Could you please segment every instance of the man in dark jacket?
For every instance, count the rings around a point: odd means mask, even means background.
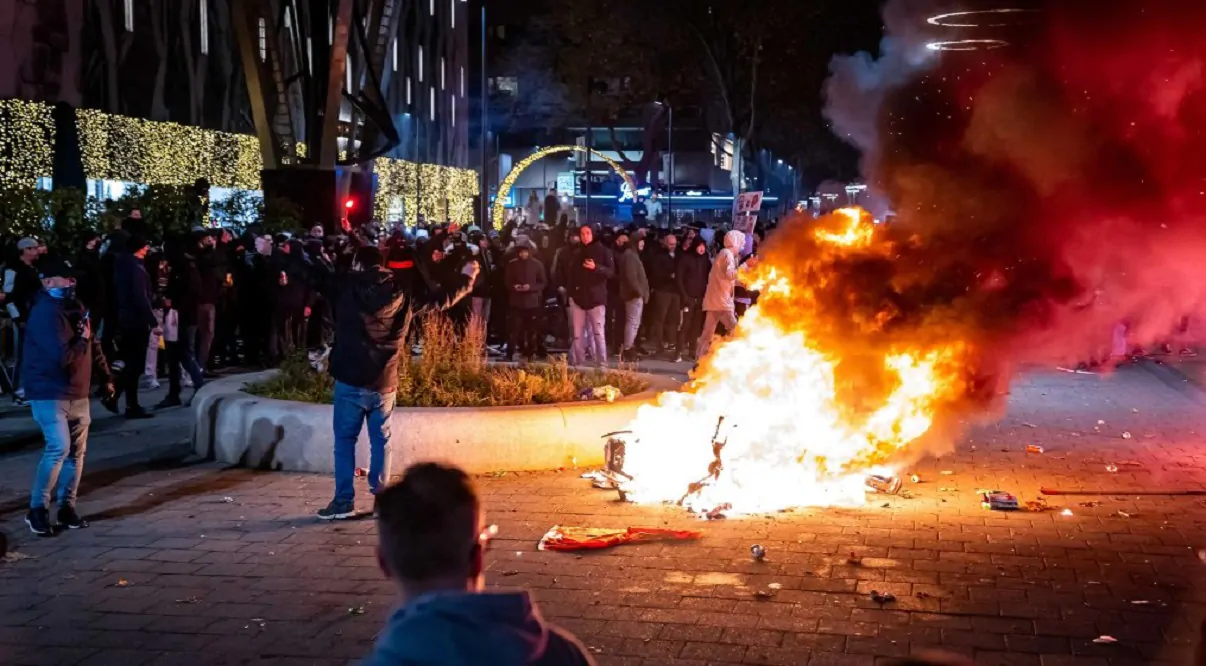
[[[427,462],[408,468],[400,482],[379,494],[376,501],[378,532],[377,560],[386,576],[395,584],[403,605],[393,614],[363,666],[481,666],[591,666],[594,662],[585,649],[570,633],[544,622],[528,592],[484,593],[484,558],[494,530],[486,527],[479,498],[470,478],[461,470]]]
[[[702,237],[695,237],[680,256],[676,273],[676,278],[683,297],[683,321],[680,329],[677,349],[680,354],[684,354],[691,360],[696,360],[698,339],[702,331],[704,320],[702,301],[707,289],[709,274],[711,270],[711,261],[707,253],[707,243]]]
[[[57,486],[58,523],[64,529],[80,529],[89,524],[76,512],[75,503],[83,466],[90,422],[90,394],[94,367],[104,378],[108,390],[104,402],[107,408],[116,409],[108,368],[99,345],[93,338],[89,313],[74,296],[75,281],[67,264],[57,263],[44,267],[43,290],[35,297],[27,325],[29,336],[23,360],[26,396],[31,406],[33,417],[42,431],[46,444],[33,481],[26,523],[36,535],[51,535],[54,531],[49,510],[52,493]]]
[[[517,246],[517,255],[506,264],[504,280],[508,296],[510,333],[506,359],[511,362],[516,351],[529,358],[541,351],[543,341],[539,339],[540,333],[539,323],[544,301],[544,291],[547,281],[544,265],[532,255],[536,248],[530,240],[522,240]]]
[[[150,279],[143,261],[147,255],[149,247],[145,237],[132,236],[128,241],[126,251],[116,255],[114,262],[114,296],[117,320],[120,331],[120,348],[124,365],[118,387],[119,395],[124,394],[126,405],[125,417],[129,419],[144,419],[153,417],[139,403],[139,381],[146,364],[147,352],[151,334],[158,324],[152,308],[152,291]]]
[[[181,405],[182,370],[187,371],[193,383],[194,391],[200,390],[204,383],[203,371],[196,358],[194,343],[197,333],[199,305],[204,288],[195,257],[180,247],[173,247],[168,258],[170,267],[165,306],[176,312],[177,320],[176,340],[167,339],[165,346],[169,372],[169,393],[155,408],[164,409]]]
[[[26,334],[25,327],[34,298],[42,289],[39,271],[35,264],[41,256],[39,241],[33,238],[24,238],[17,242],[17,260],[9,263],[4,272],[4,289],[6,310],[15,323],[18,331],[16,345],[18,370],[14,379],[16,386],[14,402],[22,405],[24,401],[20,368]]]
[[[195,343],[196,359],[198,365],[203,371],[208,367],[217,329],[217,314],[227,270],[224,254],[217,249],[217,239],[212,233],[200,232],[195,238],[195,263],[200,285],[198,293],[196,319],[197,331]]]
[[[466,296],[479,269],[476,262],[467,262],[455,282],[407,302],[410,295],[401,290],[394,272],[383,266],[383,257],[377,248],[365,245],[355,252],[351,272],[334,278],[335,343],[330,358],[329,371],[335,382],[333,426],[334,432],[335,496],[328,506],[318,512],[319,518],[326,520],[346,519],[355,515],[354,479],[356,464],[356,444],[365,420],[369,426],[370,458],[368,477],[370,490],[374,495],[386,487],[389,476],[390,417],[395,405],[399,359],[403,347],[408,307],[445,310]]]
[[[617,263],[619,298],[623,305],[622,320],[622,343],[620,353],[620,361],[635,362],[637,358],[635,343],[641,322],[644,306],[650,297],[650,287],[640,255],[645,240],[639,239],[630,243],[626,234],[621,234],[617,239]]]
[[[651,290],[648,340],[653,354],[670,353],[663,345],[674,345],[677,341],[681,316],[682,298],[676,274],[678,257],[677,246],[677,237],[673,234],[667,234],[663,239],[661,248],[654,251],[649,260],[649,281]],[[672,353],[673,361],[681,361],[681,350]]]
[[[607,351],[605,335],[607,291],[607,282],[615,276],[613,252],[594,239],[594,229],[589,225],[583,225],[580,229],[581,244],[573,250],[566,264],[567,288],[571,320],[572,342],[569,358],[571,365],[585,364],[587,348],[591,350],[595,364],[601,366],[606,365]]]

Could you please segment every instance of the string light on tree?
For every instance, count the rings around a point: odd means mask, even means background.
[[[534,163],[547,156],[565,152],[574,152],[587,153],[596,157],[607,163],[618,174],[622,177],[630,191],[637,191],[636,185],[630,175],[619,163],[600,153],[578,145],[560,145],[537,150],[523,160],[510,171],[500,184],[493,208],[492,219],[493,226],[497,229],[501,229],[503,225],[505,216],[505,204],[515,183],[522,172]]]

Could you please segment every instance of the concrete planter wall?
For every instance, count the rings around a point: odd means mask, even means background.
[[[393,444],[392,471],[396,474],[412,463],[429,460],[451,462],[472,473],[553,469],[575,465],[582,467],[602,465],[603,434],[626,427],[640,406],[654,401],[658,392],[677,389],[679,383],[661,376],[645,375],[651,384],[650,391],[609,403],[594,401],[518,407],[464,408],[397,408],[392,415]],[[192,403],[196,418],[194,443],[196,454],[227,463],[262,469],[333,473],[333,407],[258,397],[244,392],[244,386],[272,376],[271,371],[226,378],[209,384],[200,391]],[[368,437],[363,431],[357,446],[358,465],[368,467]]]

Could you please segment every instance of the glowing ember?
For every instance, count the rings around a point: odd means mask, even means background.
[[[962,361],[967,349],[961,341],[911,346],[893,340],[878,348],[852,340],[849,346],[821,342],[832,339],[832,316],[818,301],[818,295],[834,289],[827,267],[862,256],[881,257],[894,249],[861,209],[846,209],[816,221],[808,235],[794,234],[790,253],[770,245],[762,263],[742,277],[746,283],[762,289],[758,304],[745,313],[733,335],[715,348],[683,391],[663,394],[656,405],[642,408],[630,428],[632,436],[625,452],[624,471],[633,480],[622,485],[627,500],[645,503],[677,502],[696,512],[720,511],[728,515],[768,512],[798,506],[860,505],[865,501],[864,480],[868,474],[892,474],[912,445],[933,426],[935,413],[964,392]],[[877,324],[873,319],[860,324],[873,332]],[[797,219],[790,224],[814,224]],[[799,248],[800,238],[810,247]]]

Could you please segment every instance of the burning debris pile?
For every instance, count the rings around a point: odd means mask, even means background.
[[[759,513],[797,506],[862,504],[867,475],[887,475],[946,440],[955,418],[987,412],[1021,363],[1075,364],[1109,354],[1111,332],[1124,321],[1130,344],[1159,341],[1206,301],[1200,270],[1206,255],[1206,135],[1199,131],[1206,123],[1206,5],[1163,0],[1135,4],[1076,0],[1047,4],[987,50],[954,51],[926,48],[955,30],[980,31],[931,23],[933,2],[893,0],[885,6],[886,37],[877,59],[865,54],[834,59],[826,113],[836,133],[860,147],[867,184],[893,204],[895,220],[878,226],[859,209],[845,209],[818,220],[793,218],[770,235],[742,280],[761,294],[733,334],[702,361],[691,383],[640,411],[625,438],[623,472],[614,479],[629,501],[678,503],[696,513]]]

